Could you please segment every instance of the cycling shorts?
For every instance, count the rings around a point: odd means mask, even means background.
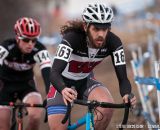
[[[10,101],[14,102],[18,99],[22,101],[24,97],[28,94],[32,92],[37,92],[35,85],[35,84],[34,80],[30,80],[21,82],[13,82],[1,79],[0,80],[0,102],[12,102]]]
[[[78,99],[82,99],[87,100],[90,93],[94,88],[98,87],[103,86],[102,83],[99,82],[92,77],[89,77],[80,81],[75,81],[65,78],[63,78],[63,79],[66,84],[66,86],[70,86],[69,87],[73,86],[75,87],[78,94]],[[53,87],[55,86],[51,86],[50,89],[50,91],[47,96],[47,109],[48,115],[57,114],[65,114],[66,112],[66,106],[63,100],[62,95]]]

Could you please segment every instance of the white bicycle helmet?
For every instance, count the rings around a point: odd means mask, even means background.
[[[100,4],[96,3],[97,4],[89,4],[88,7],[85,8],[83,12],[83,16],[82,14],[83,20],[87,23],[99,23],[97,24],[101,23],[104,24],[109,23],[109,24],[113,21],[114,13],[113,15],[113,10],[109,7],[104,4]]]

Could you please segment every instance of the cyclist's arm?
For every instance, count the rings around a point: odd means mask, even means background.
[[[55,58],[53,64],[52,68],[51,75],[50,79],[53,86],[61,93],[62,90],[66,87],[62,77],[62,73],[63,71],[66,67],[70,59],[71,53],[72,55],[72,50],[73,50],[68,44],[67,46],[68,42],[67,44],[65,39],[61,44],[59,44]]]
[[[67,64],[67,62],[59,59],[54,59],[54,61],[52,67],[51,73],[50,80],[52,84],[57,90],[57,91],[61,93],[62,90],[66,87],[62,77],[62,75],[61,75]]]
[[[110,47],[111,53],[112,62],[114,66],[117,77],[119,82],[120,92],[120,93],[122,97],[126,94],[130,94],[131,92],[131,85],[128,79],[126,70],[126,66],[125,57],[124,50],[122,44],[122,43],[119,37],[112,33],[111,41],[112,41],[109,47]]]
[[[9,52],[4,46],[0,45],[0,65],[4,65],[3,64],[4,59],[8,56]]]
[[[63,38],[57,49],[56,56],[55,56],[52,68],[50,80],[52,84],[58,91],[59,92],[61,93],[63,89],[67,87],[63,80],[62,73],[65,68],[66,68],[69,63],[68,63],[70,60],[71,55],[73,51],[76,46],[77,41],[79,41],[79,35],[76,34],[72,32],[67,32],[64,36],[63,34]]]
[[[40,51],[34,55],[34,58],[35,60],[40,66],[41,71],[45,86],[46,93],[48,93],[50,85],[50,79],[51,65],[51,60],[49,56],[49,54],[47,50],[42,50]]]
[[[124,52],[123,48],[120,48],[120,49],[113,52],[111,56],[112,56],[112,61],[114,65],[115,71],[119,82],[120,92],[120,93],[122,97],[126,94],[130,94],[131,92],[131,85],[128,79],[126,70],[126,66]]]

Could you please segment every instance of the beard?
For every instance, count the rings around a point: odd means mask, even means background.
[[[92,48],[96,48],[97,49],[101,48],[105,45],[106,39],[105,39],[102,37],[101,36],[97,37],[94,39],[90,32],[88,30],[88,34],[89,46]]]

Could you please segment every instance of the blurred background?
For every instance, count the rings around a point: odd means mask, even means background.
[[[113,8],[115,15],[112,27],[112,31],[119,36],[124,44],[125,51],[126,55],[127,69],[128,75],[132,85],[133,91],[137,97],[140,108],[135,112],[130,113],[129,122],[128,124],[140,124],[146,125],[146,121],[142,115],[141,116],[142,107],[137,86],[135,83],[133,69],[130,62],[134,58],[132,52],[139,48],[140,48],[142,53],[148,51],[148,43],[151,42],[154,47],[155,51],[155,60],[159,59],[159,51],[157,48],[159,41],[160,35],[159,30],[160,32],[160,0],[98,0],[98,1],[105,3]],[[42,27],[42,32],[40,40],[48,49],[50,52],[50,56],[54,57],[56,46],[61,42],[60,27],[64,24],[69,20],[77,19],[81,18],[82,11],[85,6],[89,3],[94,2],[98,2],[95,0],[33,0],[6,0],[0,2],[0,42],[7,38],[14,37],[14,32],[13,28],[15,23],[18,18],[26,16],[35,18],[39,21]],[[103,63],[96,67],[95,72],[96,79],[102,82],[106,85],[113,96],[116,103],[121,103],[122,101],[119,91],[118,84],[114,70],[112,66],[110,57],[103,61]],[[115,110],[113,118],[109,126],[108,130],[115,130],[117,124],[121,123],[122,119],[123,111],[119,110]],[[38,81],[38,88],[45,100],[44,84],[40,77],[41,73],[38,69],[38,65],[35,68],[36,77]],[[73,111],[73,120],[77,119],[81,115],[83,115],[84,111],[81,106],[76,106]],[[148,93],[151,97],[151,102],[156,110],[156,105],[155,105],[157,101],[155,96],[156,94],[156,89],[154,88]],[[143,66],[145,76],[151,75],[150,67],[153,65],[148,62]],[[48,130],[48,125],[43,123],[43,120],[41,124],[42,125],[41,130]],[[103,73],[105,69],[106,73]],[[147,127],[142,129],[148,129]],[[81,128],[79,130],[83,129],[85,128]]]

